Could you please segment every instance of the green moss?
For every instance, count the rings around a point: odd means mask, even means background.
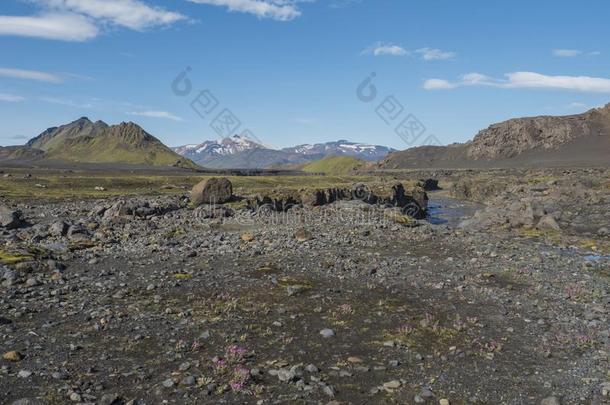
[[[0,263],[8,265],[15,264],[26,261],[32,260],[34,258],[30,255],[26,254],[14,253],[0,250]]]
[[[314,173],[321,173],[333,175],[346,175],[351,173],[366,166],[366,162],[356,158],[347,156],[336,156],[332,157],[329,157],[309,163],[302,168],[303,172]]]

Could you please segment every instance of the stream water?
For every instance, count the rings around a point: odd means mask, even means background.
[[[444,224],[451,227],[456,227],[460,222],[473,216],[475,212],[483,208],[483,205],[472,202],[455,199],[449,197],[437,195],[433,192],[429,193],[428,216],[428,221],[433,224]]]

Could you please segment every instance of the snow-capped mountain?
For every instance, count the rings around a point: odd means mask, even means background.
[[[344,155],[353,156],[364,160],[375,161],[382,159],[389,153],[396,150],[383,146],[352,142],[345,140],[338,140],[340,141],[314,144],[305,144],[281,150],[291,153],[296,153],[304,155],[318,155],[331,156]]]
[[[246,150],[255,149],[264,149],[265,147],[245,137],[238,135],[234,135],[230,137],[213,141],[206,141],[200,144],[191,144],[173,148],[175,152],[183,156],[191,158],[192,156],[196,160],[209,156],[216,157],[231,155],[233,155]]]
[[[172,148],[175,152],[205,167],[214,168],[265,168],[271,166],[300,164],[330,156],[350,156],[369,161],[377,161],[385,158],[387,154],[395,150],[384,146],[351,142],[344,140],[332,142],[313,144],[307,144],[280,149],[273,149],[239,135],[234,136],[214,141],[207,141],[200,144],[193,144]]]

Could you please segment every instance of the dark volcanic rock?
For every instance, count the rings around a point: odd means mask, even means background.
[[[428,179],[418,181],[418,185],[424,189],[426,191],[434,191],[442,189],[439,186],[439,181],[435,179],[430,178]]]

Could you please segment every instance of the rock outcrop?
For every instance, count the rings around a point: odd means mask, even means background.
[[[582,114],[567,116],[544,116],[512,119],[492,125],[481,131],[469,142],[444,146],[420,146],[391,154],[378,165],[384,169],[425,168],[449,167],[456,168],[545,166],[578,166],[605,165],[610,159],[610,103],[602,108],[593,109]]]

